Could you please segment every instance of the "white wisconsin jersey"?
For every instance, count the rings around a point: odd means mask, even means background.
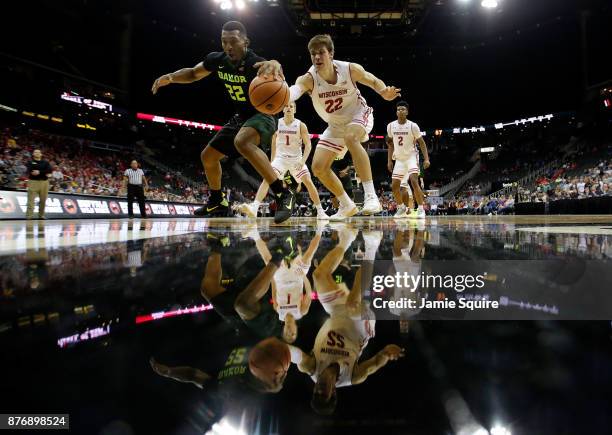
[[[281,321],[285,320],[287,314],[291,313],[297,321],[302,317],[301,311],[302,305],[302,299],[304,284],[304,275],[286,267],[282,267],[275,273],[274,278],[276,289],[276,296],[277,312]]]
[[[315,383],[320,373],[331,364],[338,363],[340,368],[337,380],[336,387],[340,387],[352,385],[352,376],[355,365],[368,342],[374,335],[375,320],[364,320],[360,318],[353,319],[343,315],[338,316],[334,315],[325,322],[319,331],[315,340],[313,352],[316,362],[315,372],[311,377]]]
[[[417,124],[407,119],[404,124],[400,124],[397,120],[388,124],[387,129],[387,136],[392,138],[394,147],[393,160],[405,160],[416,154],[418,157],[417,140],[423,136]]]
[[[354,114],[362,107],[367,107],[367,103],[360,93],[350,74],[350,63],[348,62],[334,60],[333,63],[337,73],[337,79],[336,84],[330,84],[318,75],[313,65],[308,71],[313,77],[314,86],[311,96],[315,110],[323,120],[332,125],[345,125],[350,123],[353,119]]]
[[[286,125],[284,118],[280,118],[278,122],[276,141],[276,155],[286,159],[302,159],[302,149],[303,145],[301,135],[300,133],[301,121],[295,118],[292,123]]]

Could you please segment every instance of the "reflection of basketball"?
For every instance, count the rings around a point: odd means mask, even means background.
[[[263,113],[272,115],[281,111],[289,102],[289,88],[286,82],[270,78],[258,77],[253,79],[249,87],[249,98],[252,105],[259,111]]]
[[[249,367],[252,374],[264,382],[271,384],[279,377],[279,373],[285,373],[289,368],[291,357],[288,345],[276,338],[272,337],[259,342],[249,353]]]

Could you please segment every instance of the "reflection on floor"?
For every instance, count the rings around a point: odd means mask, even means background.
[[[346,224],[319,225],[314,219],[297,219],[277,227],[269,220],[192,219],[23,221],[0,221],[0,341],[6,389],[3,412],[70,412],[73,433],[353,434],[380,431],[391,434],[605,433],[611,419],[612,361],[610,321],[563,322],[558,319],[607,319],[609,285],[605,270],[591,273],[589,267],[608,267],[612,254],[612,216],[431,217],[422,222],[360,217]],[[383,317],[372,305],[373,292],[360,286],[380,273],[429,273],[454,261],[471,262],[489,270],[486,291],[462,292],[465,300],[503,300],[506,318],[533,320],[466,320],[487,317],[432,309],[401,310],[389,308]],[[575,274],[590,275],[586,292],[567,291]],[[438,289],[404,293],[441,301],[449,295]],[[553,261],[561,265],[554,275],[538,275],[536,264]],[[286,369],[285,342],[291,343],[293,364]]]

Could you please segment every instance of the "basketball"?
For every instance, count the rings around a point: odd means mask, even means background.
[[[252,105],[260,112],[267,114],[273,115],[280,112],[289,102],[289,87],[285,81],[277,80],[273,78],[269,78],[257,76],[251,82],[249,88],[249,98]]]
[[[249,367],[252,374],[261,380],[268,383],[273,383],[278,376],[278,372],[286,372],[290,366],[291,357],[288,345],[276,338],[272,337],[259,342],[251,351],[249,355]]]

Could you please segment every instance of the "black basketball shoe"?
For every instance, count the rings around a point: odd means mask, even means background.
[[[229,203],[225,198],[225,194],[221,194],[220,199],[214,200],[211,195],[207,204],[207,205],[194,210],[194,215],[201,217],[224,217],[228,216],[229,212]]]

